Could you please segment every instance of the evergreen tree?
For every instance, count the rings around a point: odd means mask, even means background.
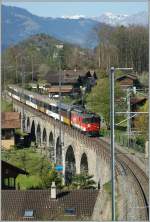
[[[62,184],[62,179],[58,172],[52,167],[52,169],[48,172],[43,175],[42,175],[41,179],[42,178],[43,187],[46,188],[51,188],[52,182],[55,181],[56,186],[59,188],[61,188]]]
[[[72,187],[76,189],[95,189],[96,187],[95,188],[96,183],[93,179],[93,175],[89,175],[85,173],[80,173],[82,174],[77,174],[73,177],[72,182]]]

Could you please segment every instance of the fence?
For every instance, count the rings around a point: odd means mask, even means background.
[[[131,148],[139,152],[145,153],[144,152],[145,148],[143,144],[143,146],[137,144],[137,138],[132,136],[130,136],[129,142],[128,139],[128,134],[127,136],[125,131],[123,132],[115,130],[115,140],[118,144],[122,146]],[[103,131],[102,133],[101,131],[101,136],[106,137],[110,137],[110,131]]]

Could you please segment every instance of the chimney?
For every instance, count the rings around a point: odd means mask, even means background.
[[[51,199],[56,199],[56,187],[55,182],[52,182],[51,189]]]

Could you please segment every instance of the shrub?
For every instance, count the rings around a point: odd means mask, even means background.
[[[145,146],[145,142],[144,137],[140,136],[139,135],[136,139],[136,144],[141,146],[144,147]]]

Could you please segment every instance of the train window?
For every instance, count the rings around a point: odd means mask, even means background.
[[[25,95],[25,100],[29,100],[29,96],[27,95]]]
[[[52,109],[51,105],[47,105],[49,110],[53,110]]]
[[[100,122],[100,118],[98,117],[94,117],[93,116],[92,121],[97,123]]]
[[[44,107],[44,104],[41,100],[40,105],[42,107]]]
[[[37,100],[33,98],[31,98],[31,102],[35,104],[37,103]]]
[[[100,122],[100,119],[97,117],[93,117],[89,118],[85,118],[83,119],[83,123],[96,123]]]
[[[50,105],[46,104],[48,103],[43,103],[43,107],[46,109],[49,109],[50,111]]]
[[[41,102],[37,100],[37,104],[40,108],[41,106]]]
[[[82,122],[85,123],[89,123],[90,122],[90,118],[84,118]]]
[[[52,106],[51,107],[52,112],[57,113],[58,113],[58,107]]]
[[[39,107],[43,107],[43,105],[42,101],[36,100],[37,104]]]

